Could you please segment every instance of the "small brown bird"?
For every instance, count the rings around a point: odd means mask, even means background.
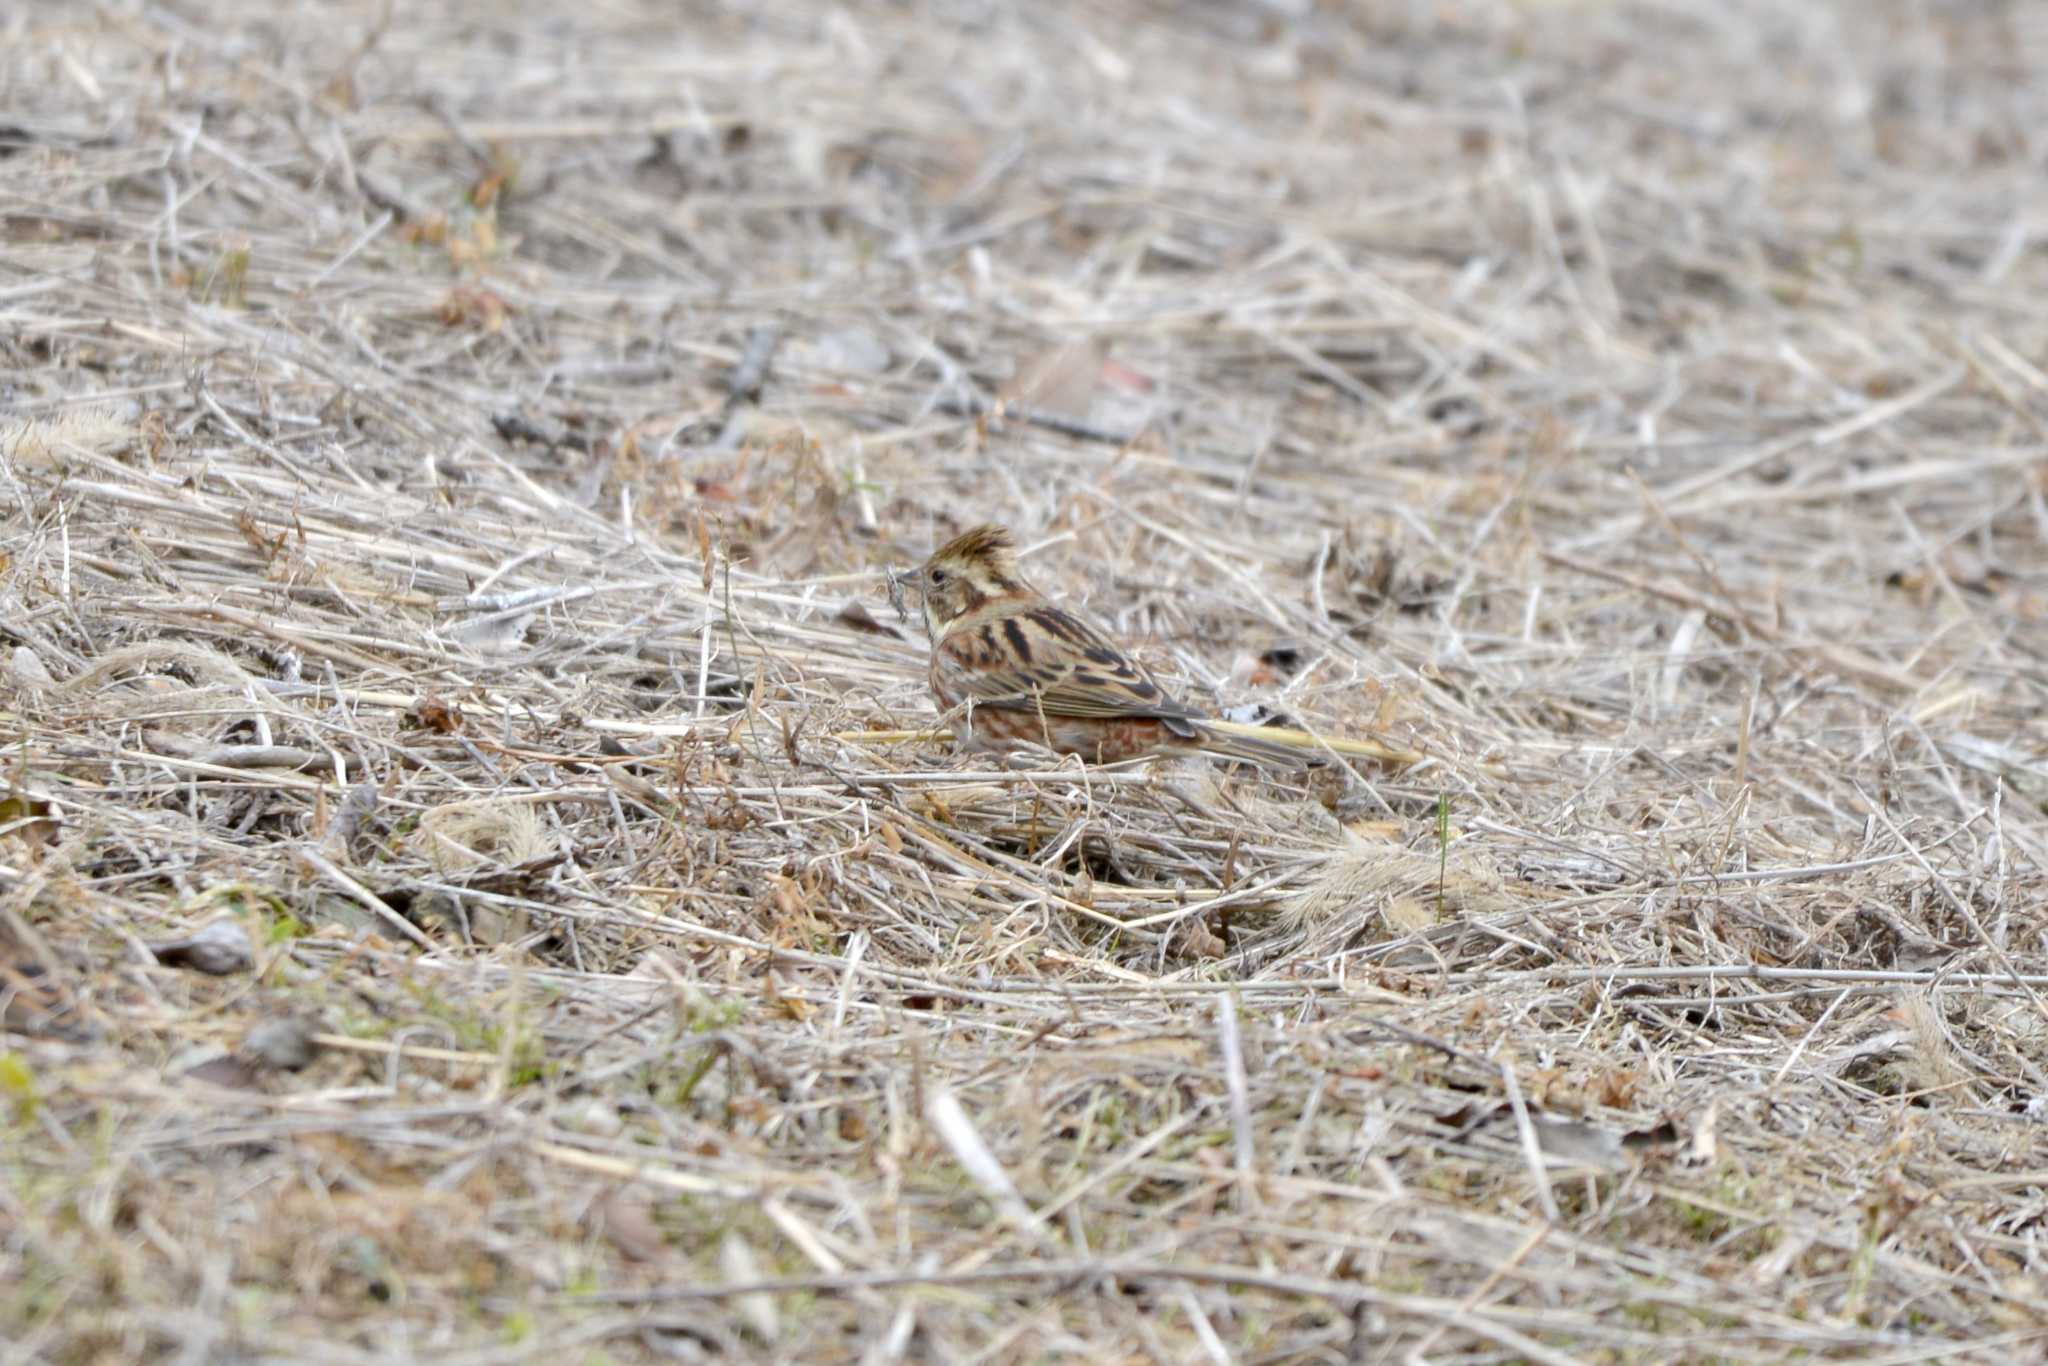
[[[1148,672],[1097,629],[1048,601],[1020,577],[1011,535],[1005,528],[984,524],[945,544],[903,581],[921,595],[924,619],[932,644],[929,683],[942,713],[962,709],[954,728],[957,742],[970,748],[1009,749],[1028,742],[1104,764],[1159,753],[1204,751],[1271,765],[1301,768],[1313,760],[1282,743],[1219,734],[1207,724],[1208,718],[1168,695]]]

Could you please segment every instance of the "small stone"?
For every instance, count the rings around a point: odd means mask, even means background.
[[[319,1047],[312,1038],[314,1030],[306,1021],[291,1017],[279,1017],[257,1024],[245,1037],[239,1056],[251,1062],[270,1068],[293,1071],[302,1069],[311,1063]]]
[[[56,681],[35,651],[27,645],[21,645],[14,650],[11,661],[12,670],[18,682],[25,687],[39,689],[53,686]]]
[[[150,946],[157,960],[166,966],[188,968],[212,975],[227,975],[248,970],[254,963],[253,947],[245,930],[233,918],[216,919],[187,938]]]

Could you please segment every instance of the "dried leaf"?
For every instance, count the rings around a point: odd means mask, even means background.
[[[445,734],[453,734],[463,730],[466,719],[459,706],[430,696],[421,699],[405,716],[405,722],[409,727],[433,730]]]
[[[669,1251],[665,1238],[652,1217],[650,1200],[644,1192],[632,1187],[620,1187],[611,1192],[593,1209],[593,1220],[604,1235],[627,1259],[637,1262],[657,1262],[667,1259]]]
[[[1016,378],[1001,391],[1002,402],[1027,408],[1034,411],[1085,419],[1091,410],[1107,356],[1107,345],[1098,339],[1061,346],[1037,355],[1020,366]]]
[[[1596,1076],[1592,1089],[1595,1100],[1600,1104],[1609,1108],[1626,1110],[1634,1106],[1641,1079],[1641,1073],[1635,1068],[1606,1068]]]
[[[904,638],[904,632],[875,618],[859,600],[853,599],[843,605],[836,615],[838,621],[857,630],[898,639]]]
[[[488,208],[498,199],[508,180],[508,173],[502,169],[496,169],[479,179],[471,188],[469,196],[471,204],[478,209]]]
[[[1198,920],[1191,920],[1186,927],[1185,938],[1187,951],[1194,956],[1211,959],[1220,959],[1227,956],[1228,950],[1226,942]]]
[[[256,1090],[260,1083],[258,1070],[252,1063],[235,1055],[222,1055],[187,1069],[182,1075],[187,1079],[225,1088],[240,1090]]]
[[[436,310],[437,317],[446,327],[468,326],[487,333],[494,333],[502,329],[513,308],[499,295],[486,288],[465,285],[454,288],[442,300]],[[494,244],[486,240],[488,225],[480,222],[476,226],[477,252],[488,256]]]

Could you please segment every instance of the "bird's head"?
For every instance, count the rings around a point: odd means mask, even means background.
[[[927,630],[936,641],[949,625],[993,599],[1028,591],[1018,569],[1013,540],[1007,528],[985,524],[969,530],[938,549],[919,568],[903,579],[906,585],[920,594]]]

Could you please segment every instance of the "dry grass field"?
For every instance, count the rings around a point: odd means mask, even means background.
[[[0,1363],[313,1361],[2014,1362],[2048,1349],[2048,12],[1999,0],[1355,0],[446,3],[30,0],[0,19]],[[1345,761],[1306,780],[1204,760],[1119,766],[960,754],[933,733],[921,627],[891,605],[885,573],[985,519],[1015,527],[1035,581],[1115,630],[1185,696],[1245,724],[1272,718]]]

